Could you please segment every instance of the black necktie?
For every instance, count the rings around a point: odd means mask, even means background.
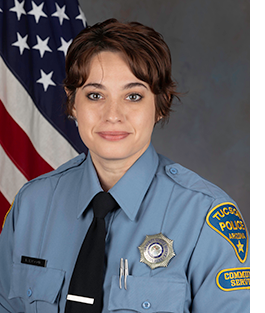
[[[105,238],[106,234],[105,221],[104,219],[107,214],[118,206],[116,202],[110,194],[106,192],[99,192],[94,198],[92,203],[94,214],[93,220],[89,228],[79,253],[72,276],[68,292],[65,313],[82,313],[86,312],[93,313],[98,313],[102,312],[103,300],[104,262],[105,256]]]

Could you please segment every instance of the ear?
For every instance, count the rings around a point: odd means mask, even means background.
[[[76,121],[76,111],[75,104],[73,104],[73,106],[71,114],[69,114],[69,117],[75,119]],[[65,86],[64,89],[68,99],[68,104],[69,102],[70,92]]]
[[[77,120],[76,110],[75,105],[75,103],[72,109],[72,115],[75,120]]]
[[[155,123],[156,124],[164,117],[162,116],[158,116]]]
[[[64,86],[64,90],[67,96],[68,98],[70,94],[70,93],[68,89],[65,87]]]

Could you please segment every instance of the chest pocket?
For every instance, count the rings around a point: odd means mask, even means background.
[[[58,301],[59,293],[61,289],[64,280],[65,272],[57,269],[50,268],[46,268],[22,264],[13,264],[13,268],[10,292],[9,295],[9,299],[16,298],[20,298],[23,302],[25,306],[25,312],[30,313],[37,313],[35,312],[44,313],[56,313],[59,311],[58,306]]]
[[[127,281],[127,290],[119,288],[118,276],[114,276],[112,279],[111,286],[108,309],[110,311],[120,311],[116,313],[132,311],[131,310],[138,312],[145,313],[163,312],[182,313],[184,308],[186,288],[186,281],[182,280],[176,280],[168,278],[148,277],[140,277],[128,276]]]

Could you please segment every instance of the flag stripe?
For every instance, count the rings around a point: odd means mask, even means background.
[[[8,113],[5,108],[1,100],[0,101],[0,142],[2,146],[6,153],[12,161],[18,168],[28,180],[32,179],[40,175],[53,170],[53,168],[46,162],[41,157],[37,152],[26,133],[20,128]]]
[[[0,98],[4,104],[8,112],[16,122],[23,130],[28,135],[36,150],[47,163],[51,165],[52,168],[56,168],[70,159],[78,155],[76,151],[62,135],[43,117],[26,91],[20,83],[5,64],[2,58],[0,58]],[[6,86],[12,86],[12,88],[6,88]]]
[[[5,216],[8,211],[10,207],[10,203],[9,203],[1,192],[0,190],[0,208],[1,206],[0,215],[0,219],[1,223],[0,226],[0,230],[1,232],[2,222],[3,221],[4,221]]]
[[[1,178],[0,181],[0,189],[4,196],[10,204],[11,203],[12,203],[14,197],[19,190],[27,181],[25,177],[18,169],[9,158],[3,149],[1,145],[0,148],[0,160],[1,158],[0,167]]]

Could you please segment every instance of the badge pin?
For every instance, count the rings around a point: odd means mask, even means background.
[[[171,240],[166,237],[161,233],[158,234],[149,236],[147,235],[144,241],[138,248],[140,252],[141,258],[140,257],[140,262],[147,264],[151,269],[154,269],[158,267],[167,267],[169,262],[175,255],[173,248],[173,240]]]

